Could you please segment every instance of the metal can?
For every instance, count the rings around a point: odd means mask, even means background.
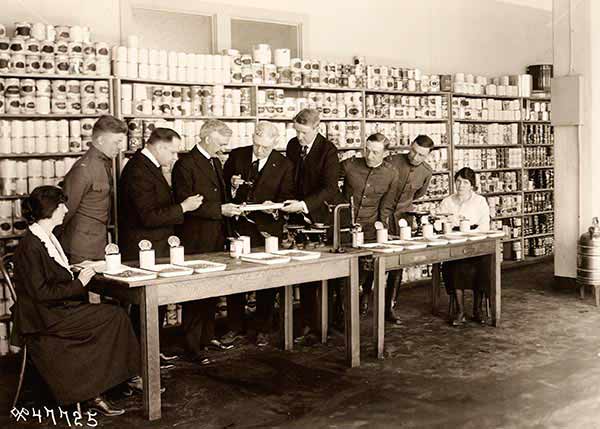
[[[40,73],[41,71],[41,57],[38,55],[27,55],[26,57],[25,70],[27,74]]]

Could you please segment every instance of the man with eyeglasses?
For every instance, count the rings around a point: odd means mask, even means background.
[[[234,204],[282,202],[294,198],[294,175],[293,164],[281,154],[274,150],[279,138],[279,132],[276,126],[270,122],[262,121],[257,124],[253,137],[253,145],[234,149],[231,153],[224,167],[224,179]],[[250,237],[252,246],[265,246],[265,235],[282,238],[284,222],[277,212],[265,211],[255,211],[241,214],[233,225],[234,229],[238,234]],[[256,343],[260,348],[269,344],[268,336],[272,325],[276,289],[265,289],[256,292],[256,322],[257,334]],[[245,331],[244,313],[246,300],[245,293],[227,296],[228,322],[230,331],[224,338],[233,340]]]

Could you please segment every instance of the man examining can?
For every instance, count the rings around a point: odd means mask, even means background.
[[[414,210],[413,202],[426,194],[433,170],[425,161],[434,147],[433,139],[425,135],[419,135],[413,140],[409,153],[392,155],[386,159],[398,173],[398,185],[395,209],[390,222],[390,233],[399,235],[398,221],[402,219],[411,220],[407,212]],[[390,271],[388,276],[385,296],[386,300],[386,320],[395,324],[401,324],[394,311],[394,299],[397,294],[402,278],[402,270]]]

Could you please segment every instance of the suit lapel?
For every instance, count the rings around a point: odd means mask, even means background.
[[[255,189],[260,189],[260,186],[265,177],[271,177],[271,172],[277,171],[278,165],[279,167],[279,162],[276,158],[276,153],[274,149],[269,156],[266,163],[263,168],[259,173],[257,181],[255,185]]]
[[[153,162],[140,152],[139,155],[142,159],[142,162],[146,169],[150,171],[153,176],[157,178],[157,180],[164,184],[168,188],[170,193],[170,187],[167,181],[162,172],[161,168],[156,166]]]
[[[196,164],[203,173],[204,176],[209,178],[215,185],[220,186],[219,181],[217,176],[210,162],[195,146],[190,152]]]

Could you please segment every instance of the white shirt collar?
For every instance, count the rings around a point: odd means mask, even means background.
[[[152,153],[147,148],[143,148],[141,152],[144,155],[158,168],[160,168],[161,167],[159,162],[156,159]]]
[[[307,149],[306,154],[308,155],[310,152],[317,138],[320,133],[317,133],[315,136],[315,137],[312,142],[308,145],[307,144]]]
[[[34,223],[29,226],[29,230],[37,237],[39,238],[46,248],[49,256],[70,273],[72,280],[74,277],[67,258],[60,243],[52,233],[49,237],[40,224]]]
[[[258,166],[258,170],[260,171],[263,169],[267,162],[269,158],[269,156],[259,160],[258,159],[253,152],[252,157],[252,163],[253,163],[258,160],[259,161]]]
[[[199,145],[201,144],[196,144],[196,148],[200,151],[201,154],[209,160],[211,159],[211,157],[209,153],[203,148]]]

